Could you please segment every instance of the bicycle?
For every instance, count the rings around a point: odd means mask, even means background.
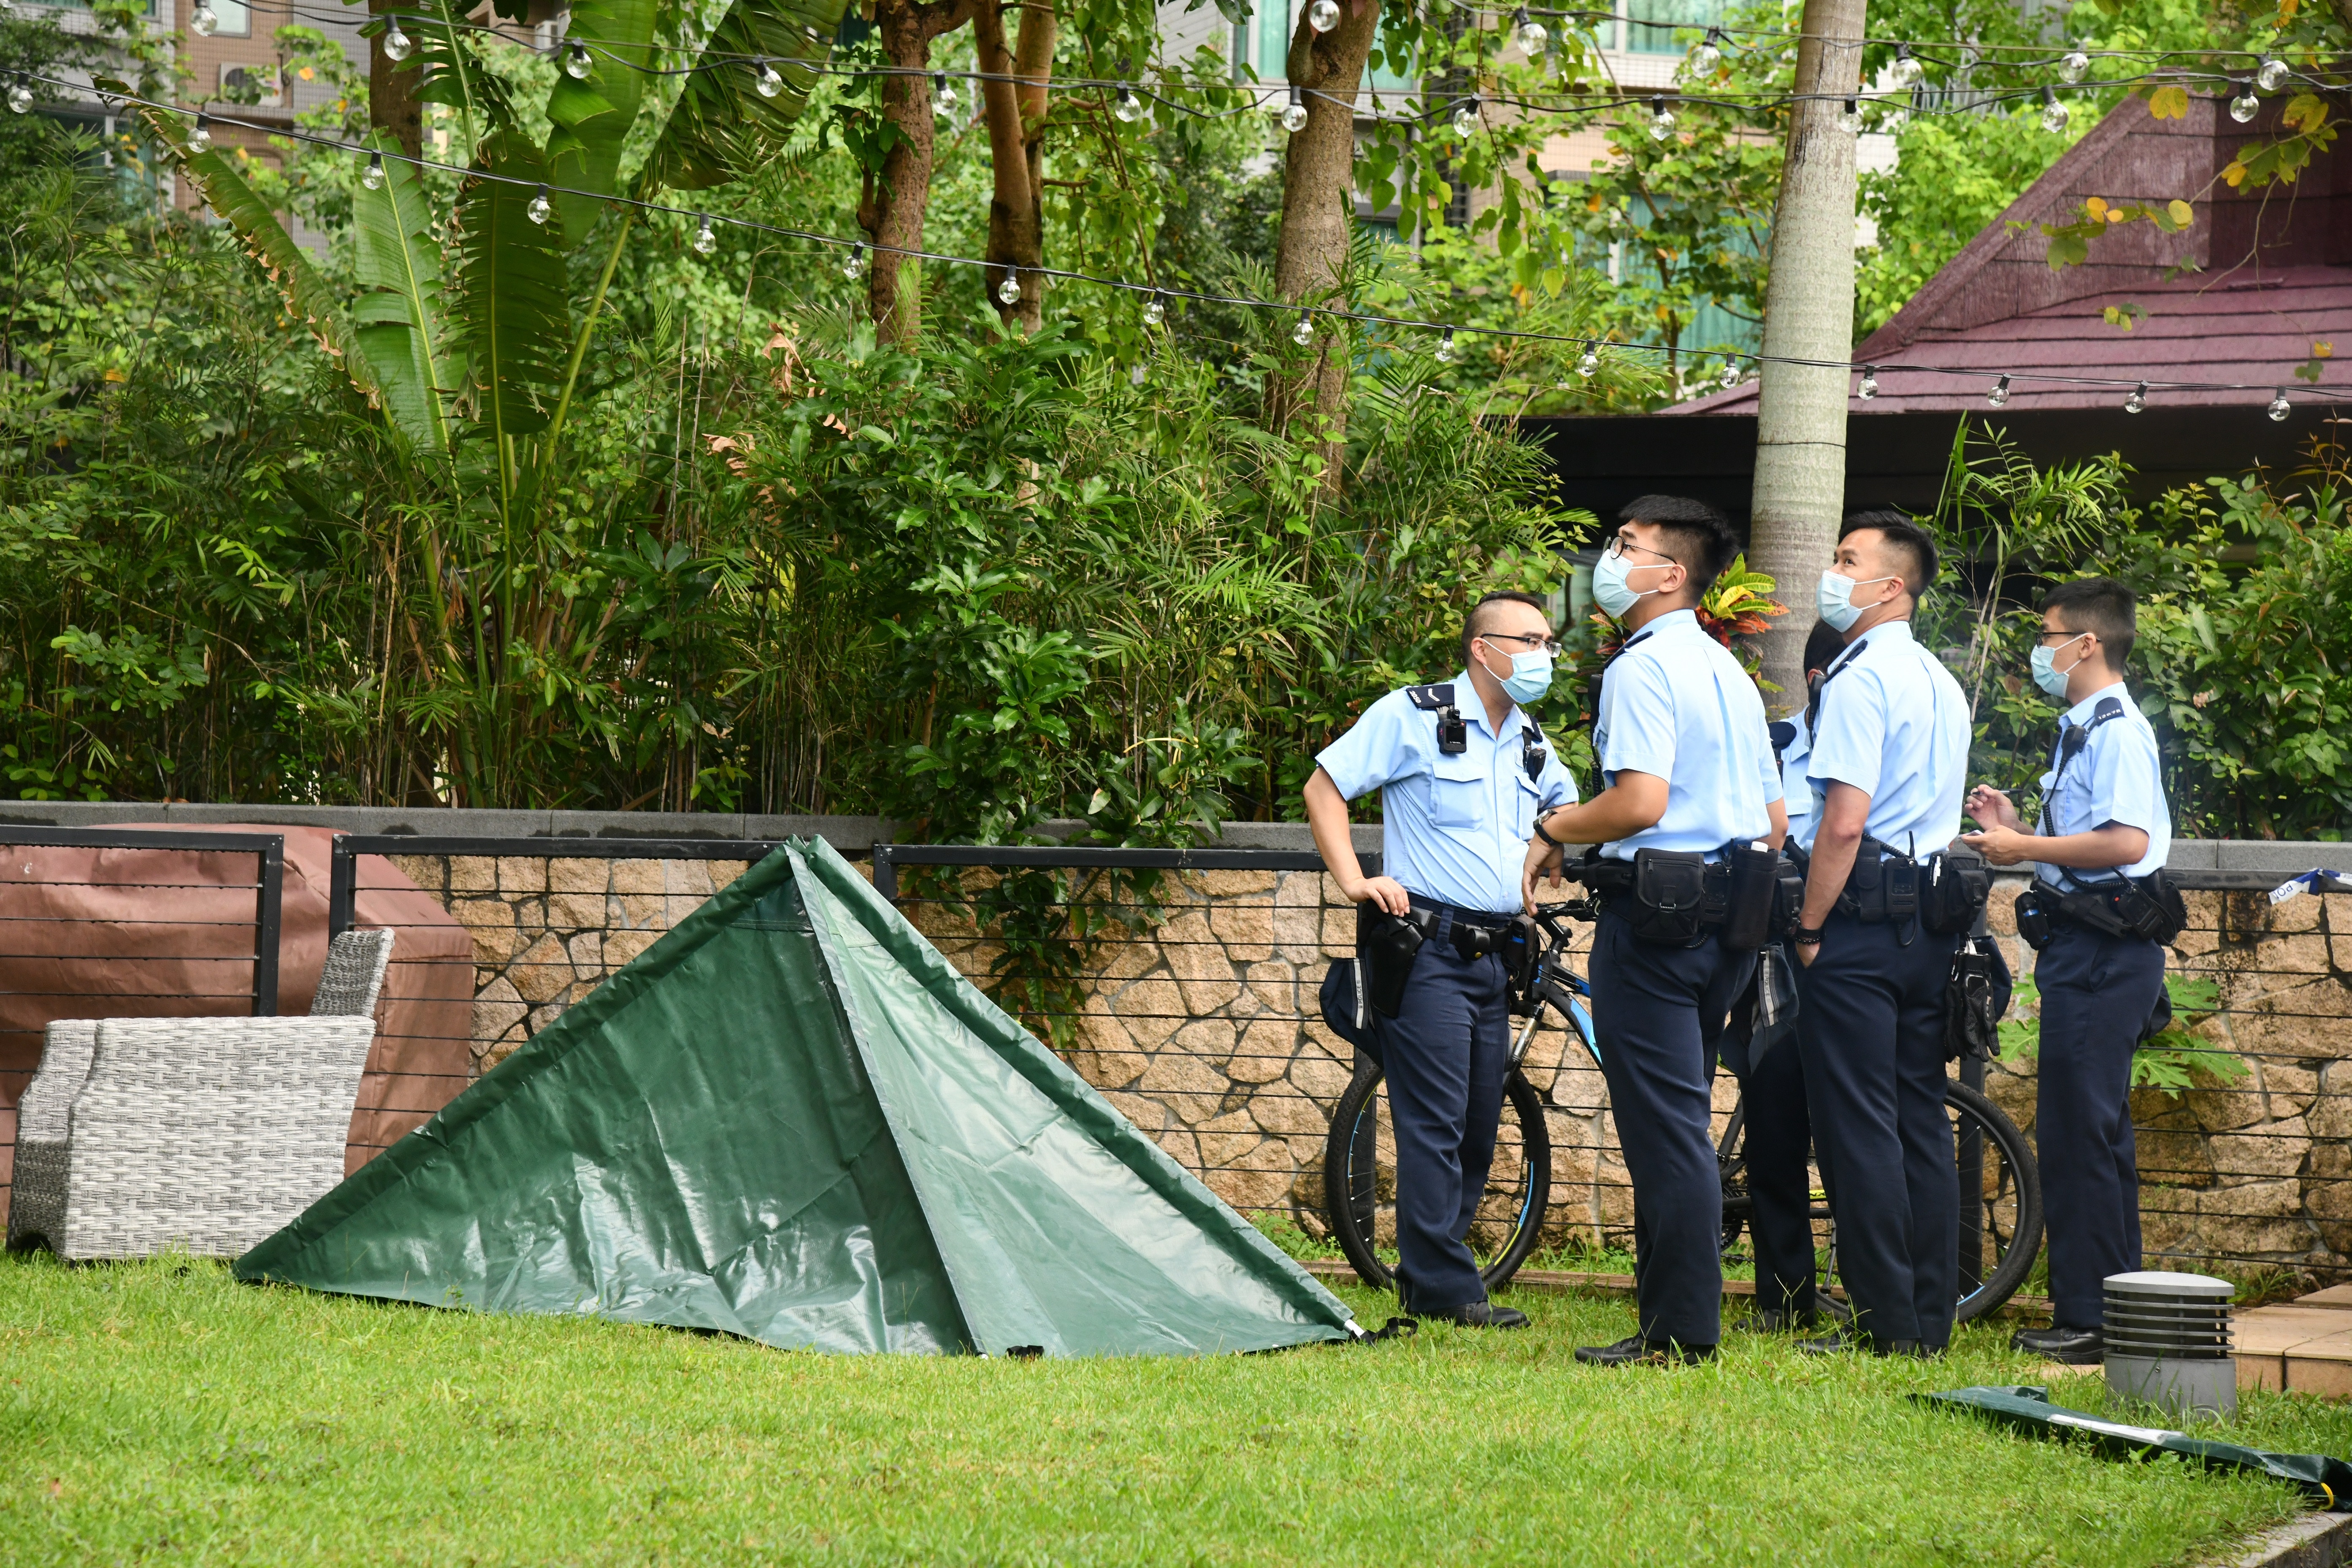
[[[1551,1146],[1544,1099],[1523,1071],[1524,1058],[1548,1015],[1557,1015],[1596,1067],[1601,1063],[1589,1008],[1590,987],[1566,962],[1570,919],[1593,917],[1588,901],[1545,906],[1535,916],[1546,941],[1532,983],[1514,1007],[1525,1019],[1511,1046],[1496,1155],[1468,1240],[1490,1291],[1507,1283],[1540,1243],[1551,1180]],[[1957,1080],[1947,1080],[1946,1105],[1953,1120],[1955,1157],[1963,1194],[1957,1321],[1967,1322],[1999,1310],[2021,1285],[2039,1250],[2042,1228],[2038,1172],[2032,1149],[2013,1122],[1979,1091]],[[1335,1107],[1326,1147],[1325,1195],[1333,1237],[1363,1282],[1391,1289],[1394,1278],[1381,1240],[1393,1238],[1394,1146],[1380,1091],[1385,1073],[1369,1053],[1360,1052],[1352,1080]],[[1753,1212],[1745,1184],[1745,1102],[1736,1103],[1717,1148],[1724,1200],[1723,1251],[1730,1253]],[[1811,1216],[1829,1228],[1821,1300],[1834,1311],[1835,1217],[1817,1188]]]

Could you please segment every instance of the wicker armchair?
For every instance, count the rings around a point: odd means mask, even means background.
[[[70,1020],[49,1025],[42,1066],[20,1107],[20,1144],[9,1228],[11,1248],[44,1242],[66,1259],[132,1258],[177,1245],[201,1255],[236,1255],[278,1229],[341,1180],[350,1119],[374,1030],[373,1013],[390,956],[393,933],[366,930],[334,939],[309,1017]]]

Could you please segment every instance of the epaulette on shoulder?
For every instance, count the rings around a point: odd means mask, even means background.
[[[1416,707],[1423,711],[1434,712],[1455,706],[1453,683],[1406,687],[1407,695]]]
[[[2124,709],[2121,700],[2111,695],[2101,699],[2094,710],[2094,724],[2123,716]]]

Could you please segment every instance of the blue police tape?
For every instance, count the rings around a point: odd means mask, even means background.
[[[2027,1385],[1975,1386],[1911,1396],[1918,1401],[1974,1410],[2037,1435],[2088,1437],[2103,1450],[2122,1457],[2168,1452],[2213,1467],[2243,1469],[2291,1482],[2324,1509],[2337,1508],[2340,1500],[2352,1499],[2352,1464],[2324,1455],[2275,1453],[2189,1437],[2182,1432],[2112,1422],[2051,1404],[2046,1387]]]
[[[2308,893],[2352,891],[2345,882],[2343,873],[2320,868],[2315,868],[2308,872],[2293,876],[2270,892],[2269,898],[2274,905]]]

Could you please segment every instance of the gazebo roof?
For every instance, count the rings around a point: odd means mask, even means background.
[[[2181,120],[2153,120],[2143,99],[2125,99],[1935,276],[1905,308],[1854,350],[1855,362],[1878,365],[1879,396],[1849,402],[1853,417],[1927,411],[1980,411],[1997,375],[2014,374],[2008,411],[2116,407],[2136,381],[2150,382],[2149,406],[2263,404],[2276,387],[2296,397],[2295,369],[2339,342],[2352,360],[2352,158],[2322,152],[2294,184],[2233,190],[2219,177],[2242,145],[2274,127],[2282,105],[2273,99],[2252,127],[2228,121],[2219,98],[2194,98]],[[2196,215],[2187,229],[2167,235],[2142,220],[2093,241],[2088,262],[2053,270],[2042,224],[2074,222],[2093,195],[2114,204],[2189,199]],[[1754,381],[1662,411],[1668,413],[1754,413],[1758,391]],[[2105,311],[2130,305],[2143,312],[2128,330],[2105,319]],[[2105,384],[2026,380],[2036,371],[2105,380]],[[2166,382],[2231,383],[2243,390],[2166,389]],[[2322,385],[2352,379],[2326,364]]]

